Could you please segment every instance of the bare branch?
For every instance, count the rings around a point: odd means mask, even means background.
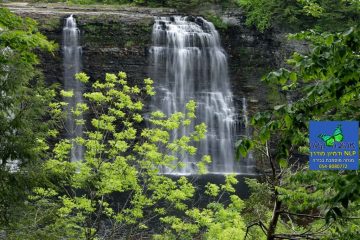
[[[260,219],[258,222],[255,222],[251,224],[248,226],[247,227],[246,233],[244,239],[244,240],[246,239],[248,234],[251,227],[255,226],[259,226],[264,233],[265,234],[267,233],[267,229],[266,227]]]

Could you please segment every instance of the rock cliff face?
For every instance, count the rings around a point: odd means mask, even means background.
[[[151,44],[151,34],[154,16],[181,14],[171,9],[162,9],[102,6],[71,7],[54,4],[43,4],[31,5],[24,3],[7,5],[11,10],[19,15],[31,17],[38,21],[40,30],[50,39],[61,45],[62,39],[62,29],[65,17],[73,14],[77,20],[78,27],[81,32],[83,70],[95,79],[101,78],[105,72],[114,72],[123,71],[127,72],[131,82],[138,83],[148,76],[149,67],[148,50]],[[270,31],[266,33],[260,33],[244,25],[244,18],[239,10],[223,12],[223,20],[228,22],[228,28],[220,30],[222,44],[228,55],[231,84],[237,108],[241,109],[241,104],[242,97],[247,97],[250,110],[254,112],[259,107],[266,106],[269,100],[269,92],[266,86],[260,82],[261,76],[282,64],[286,56],[294,47],[286,42],[281,34]],[[42,54],[42,65],[46,79],[48,83],[62,83],[63,73],[61,47],[54,55]]]

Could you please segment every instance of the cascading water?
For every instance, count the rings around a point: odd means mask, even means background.
[[[153,62],[151,77],[155,80],[157,93],[153,100],[153,109],[159,109],[168,114],[185,110],[185,104],[190,100],[195,100],[198,105],[196,124],[205,122],[208,130],[207,137],[198,147],[198,156],[187,156],[182,160],[186,167],[174,170],[165,170],[164,173],[187,174],[196,173],[196,163],[203,154],[211,154],[212,162],[208,168],[209,173],[246,173],[246,168],[242,168],[239,163],[234,160],[234,147],[236,115],[232,100],[232,94],[229,86],[228,65],[225,53],[220,44],[220,37],[213,24],[200,17],[176,17],[156,17],[153,29],[153,45],[151,49],[151,54]],[[183,128],[174,132],[174,137],[178,137],[188,133]]]
[[[68,106],[67,108],[68,114],[65,125],[68,139],[73,139],[77,137],[82,137],[83,133],[82,125],[75,125],[76,119],[82,119],[82,116],[79,116],[75,119],[71,113],[71,109],[76,107],[76,103],[80,103],[83,101],[82,96],[82,89],[83,87],[80,81],[75,80],[75,74],[81,71],[81,55],[82,49],[79,43],[79,39],[80,33],[77,27],[75,18],[72,15],[65,19],[65,25],[63,29],[63,55],[64,77],[64,90],[66,91],[73,90],[74,97],[66,99]],[[83,153],[83,147],[74,143],[71,152],[71,161],[76,161],[82,159]]]

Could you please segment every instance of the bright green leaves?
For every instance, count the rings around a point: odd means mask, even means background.
[[[310,15],[314,17],[319,17],[323,14],[324,10],[316,1],[312,0],[296,0],[303,5],[303,11],[308,15]]]
[[[34,195],[30,196],[29,196],[31,200],[35,200],[36,198],[47,197],[53,197],[57,195],[57,192],[51,189],[46,189],[41,187],[37,187],[33,189],[33,191]]]
[[[121,72],[118,73],[118,77],[120,78],[120,81],[122,81],[126,80],[127,76],[127,74],[126,73],[121,71]],[[121,82],[121,84],[126,84],[123,82]],[[151,84],[153,83],[148,83]]]
[[[90,234],[95,234],[95,229],[91,227],[87,228],[82,228],[82,226],[79,226],[75,223],[80,222],[84,222],[90,216],[95,212],[96,208],[91,200],[85,197],[76,197],[72,198],[64,196],[60,198],[62,202],[62,207],[58,209],[57,214],[60,217],[54,221],[58,224],[54,226],[57,227],[63,225],[63,235],[69,235],[74,231],[78,232],[80,238],[85,238],[82,236],[86,235],[90,236]],[[64,225],[64,219],[68,218],[68,220]],[[84,231],[83,233],[80,231]]]
[[[125,141],[115,141],[109,140],[109,143],[113,149],[110,151],[108,152],[113,156],[122,152],[126,152],[128,150],[129,146],[127,142]]]
[[[55,158],[61,161],[67,160],[68,158],[69,153],[72,147],[70,140],[66,139],[65,139],[56,144],[54,149],[53,151],[55,154]]]
[[[162,112],[158,111],[157,111],[153,113],[152,113],[149,121],[156,126],[162,127],[168,130],[173,130],[179,128],[184,118],[185,118],[183,113],[179,112],[178,112],[171,114],[169,118],[165,118],[165,116]]]
[[[195,154],[197,149],[193,144],[204,138],[206,133],[206,128],[205,124],[194,125],[196,104],[193,100],[187,104],[185,113],[178,112],[167,116],[159,111],[151,113],[149,121],[153,127],[147,128],[141,124],[144,120],[143,104],[141,99],[154,93],[152,79],[145,79],[142,87],[135,86],[131,87],[127,85],[126,74],[122,72],[118,74],[106,74],[104,82],[99,80],[92,83],[90,91],[84,94],[87,103],[78,103],[70,113],[77,117],[86,112],[90,119],[83,119],[82,123],[87,129],[81,138],[63,140],[56,144],[54,150],[54,159],[47,161],[46,169],[51,169],[48,174],[56,179],[61,186],[59,193],[61,201],[57,214],[62,224],[68,221],[67,228],[80,237],[90,234],[95,239],[96,230],[92,226],[100,226],[105,219],[117,226],[126,224],[130,228],[147,229],[146,219],[152,219],[154,214],[165,215],[169,211],[184,211],[188,209],[188,201],[195,195],[195,188],[189,180],[184,177],[174,180],[158,174],[161,168],[175,169],[182,166],[177,157]],[[74,162],[68,162],[74,142],[84,147],[84,159]],[[197,227],[190,224],[184,224],[173,218],[165,217],[164,221],[178,226],[178,232],[181,228],[189,234],[197,232]],[[199,172],[206,173],[206,165],[211,162],[210,156],[204,156],[198,164]],[[172,132],[179,128],[190,128],[190,134],[175,138],[171,137]],[[119,194],[127,194],[128,200],[124,202],[116,202],[119,206],[115,205],[112,195]],[[84,83],[90,84],[90,78],[84,73],[80,73],[75,77]],[[55,113],[60,114],[64,104],[60,103],[53,103],[51,107]],[[231,190],[230,185],[235,182],[229,181],[221,191]],[[73,97],[70,91],[61,91],[63,97]],[[159,207],[159,203],[170,206],[166,208]],[[81,198],[73,193],[81,192]],[[62,193],[62,187],[68,190]],[[85,226],[87,222],[92,224]]]
[[[162,129],[158,129],[154,128],[156,129],[144,129],[141,134],[141,136],[148,138],[151,142],[155,143],[159,142],[165,144],[170,140],[170,134],[168,131],[160,130]]]
[[[86,73],[81,72],[79,74],[78,72],[75,76],[75,79],[83,83],[88,83],[88,82],[90,78],[90,77],[85,74]]]
[[[9,46],[13,49],[19,50],[22,52],[23,56],[27,55],[28,59],[32,59],[37,61],[37,56],[31,52],[35,49],[39,48],[43,50],[51,51],[55,50],[57,46],[51,42],[47,41],[46,37],[38,32],[35,21],[29,18],[22,18],[12,14],[9,10],[5,8],[0,8],[0,27],[4,30],[1,35],[0,38],[2,44]]]
[[[293,83],[297,81],[297,74],[295,72],[291,72],[289,76],[290,81],[294,82]]]
[[[183,220],[179,218],[174,216],[168,216],[166,217],[161,218],[161,219],[162,222],[171,226],[171,230],[172,228],[175,232],[177,236],[182,236],[186,239],[191,239],[191,234],[194,234],[198,232],[199,230],[199,228],[194,224],[189,223],[182,221]]]
[[[114,123],[116,119],[114,116],[111,116],[104,114],[100,116],[99,119],[92,119],[91,124],[97,129],[106,130],[111,132],[115,131],[115,125],[112,123]]]
[[[137,172],[135,168],[128,166],[127,160],[123,157],[116,157],[114,163],[103,163],[99,169],[102,174],[101,180],[98,184],[99,190],[98,194],[101,196],[115,192],[123,192],[132,189],[138,185],[137,178]]]
[[[148,83],[144,89],[140,89],[138,86],[128,87],[126,79],[126,73],[121,72],[117,75],[113,74],[106,74],[104,82],[96,81],[92,84],[93,89],[96,90],[89,93],[85,93],[84,97],[95,103],[99,105],[104,104],[111,102],[113,106],[112,111],[113,114],[121,117],[122,113],[121,109],[127,108],[131,110],[142,110],[143,104],[139,101],[133,101],[130,94],[139,95],[150,90],[147,88],[151,87],[152,82],[149,78],[146,83]],[[89,78],[86,74],[82,73],[77,75],[79,81],[88,82]],[[141,121],[138,115],[135,119],[139,122]]]
[[[154,111],[156,112],[152,112],[151,115],[152,118],[156,118],[160,119],[161,118],[165,118],[166,117],[164,113],[160,111]]]
[[[199,174],[203,174],[207,173],[207,165],[209,165],[212,161],[210,156],[209,155],[205,155],[197,164]]]
[[[207,131],[207,128],[205,123],[201,123],[201,124],[195,126],[195,132],[191,135],[195,142],[196,141],[201,141],[199,140],[204,139]]]
[[[146,92],[149,96],[154,96],[155,94],[154,87],[153,89],[152,83],[153,85],[153,80],[152,80],[149,78],[145,79],[144,80]]]
[[[179,153],[183,155],[189,154],[190,155],[196,155],[196,148],[192,144],[204,138],[206,133],[206,125],[203,123],[194,126],[192,130],[192,124],[194,117],[195,119],[196,104],[194,101],[190,101],[186,106],[187,111],[185,115],[184,113],[178,112],[171,114],[167,119],[165,114],[159,111],[152,112],[149,120],[153,125],[157,127],[156,131],[152,129],[146,129],[142,132],[142,136],[147,137],[152,142],[162,142],[164,145],[167,141],[166,148],[168,149],[174,154]],[[187,128],[194,131],[192,131],[189,136],[183,136],[173,140],[169,141],[170,133],[174,130],[180,127]],[[203,160],[198,162],[197,165],[200,173],[206,173],[206,165],[211,161],[208,157],[204,157]],[[181,163],[177,163],[177,167],[181,168],[182,167]]]
[[[210,183],[209,182],[206,186],[206,188],[205,193],[209,195],[210,196],[215,197],[219,195],[220,191],[220,187],[218,185]]]
[[[98,103],[98,104],[108,102],[112,99],[109,97],[104,96],[103,93],[99,92],[92,92],[90,93],[84,93],[84,97],[86,98],[90,101]]]
[[[61,118],[63,115],[63,109],[62,109],[63,107],[68,105],[68,103],[62,102],[52,102],[54,103],[49,103],[49,112],[53,118],[58,119],[56,118]]]
[[[193,185],[188,181],[186,177],[181,177],[177,182],[178,187],[169,192],[166,198],[170,203],[174,205],[175,209],[182,210],[187,210],[187,205],[182,201],[187,200],[194,196],[193,195],[195,191],[195,189]]]
[[[89,110],[89,108],[87,104],[85,103],[77,103],[75,109],[71,109],[72,114],[76,117],[78,117],[82,116],[83,113]],[[83,119],[79,119],[77,120],[82,120],[83,123],[84,121]]]
[[[163,155],[161,152],[159,152],[156,144],[148,143],[146,142],[139,146],[137,145],[136,144],[135,149],[142,158],[144,160],[140,162],[141,166],[146,169],[157,169],[157,166],[159,166],[163,165],[162,159]]]
[[[73,97],[74,93],[73,94],[73,90],[67,91],[63,90],[62,89],[60,93],[63,97],[67,98],[67,97],[69,98]]]
[[[238,182],[238,181],[234,175],[227,175],[225,178],[225,184],[221,185],[221,189],[226,191],[230,193],[234,193],[235,191],[234,184],[235,186]]]
[[[106,73],[105,76],[105,82],[112,83],[116,83],[117,81],[117,76],[114,74]],[[124,78],[120,78],[122,79],[126,79],[126,74]]]
[[[135,128],[129,127],[131,128],[124,129],[124,130],[120,132],[114,133],[114,136],[116,140],[134,140],[136,137],[137,130]]]
[[[190,101],[186,104],[186,108],[188,112],[187,113],[187,117],[191,119],[196,117],[195,114],[196,106],[196,102],[192,100]]]
[[[222,203],[216,202],[211,203],[205,208],[201,209],[195,208],[185,211],[186,217],[182,219],[174,216],[170,216],[161,218],[161,221],[170,226],[175,234],[173,235],[166,232],[163,239],[179,236],[180,233],[183,239],[193,239],[199,231],[200,229],[204,229],[203,237],[206,239],[243,239],[245,235],[245,231],[246,227],[244,221],[239,213],[243,209],[244,205],[243,201],[238,197],[234,195],[230,195],[230,204],[226,208]]]

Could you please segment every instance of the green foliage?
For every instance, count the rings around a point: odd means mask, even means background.
[[[270,11],[271,9],[271,5],[272,1],[262,0],[254,0],[256,1],[248,0],[239,0],[239,5],[245,9],[247,13],[246,24],[249,25],[255,25],[259,30],[263,32],[265,29],[269,28],[270,24],[271,17],[272,11]]]
[[[0,202],[0,225],[5,227],[14,222],[17,216],[22,213],[21,208],[23,200],[27,190],[40,182],[42,178],[41,176],[35,177],[38,160],[43,155],[47,145],[45,140],[47,133],[49,122],[44,122],[44,118],[47,114],[47,104],[54,95],[54,91],[45,88],[42,80],[41,73],[35,69],[35,65],[40,63],[35,51],[52,51],[57,47],[38,32],[35,21],[28,18],[22,18],[15,15],[6,9],[0,7],[0,106]]]
[[[86,5],[95,4],[98,2],[95,0],[67,0],[66,3],[71,4],[77,4]],[[105,2],[106,4],[106,1]]]
[[[222,30],[226,30],[228,27],[228,25],[215,13],[210,11],[206,11],[204,15],[207,20],[213,23],[216,28]]]
[[[272,192],[271,192],[269,184],[263,183],[259,183],[259,181],[255,179],[251,179],[247,178],[246,180],[245,178],[246,183],[248,186],[251,193],[250,197],[246,200],[246,209],[245,209],[248,214],[246,216],[251,219],[247,221],[251,222],[257,219],[267,219],[269,210],[272,206],[271,201]]]
[[[252,142],[251,140],[246,138],[243,138],[238,141],[237,141],[235,145],[236,149],[236,158],[240,159],[240,156],[245,157],[246,157],[249,151],[254,148],[253,144],[253,140]]]
[[[53,0],[31,0],[34,2],[41,2],[50,3],[63,2],[67,4],[79,4],[83,5],[102,4],[120,5],[127,6],[135,6],[158,7],[167,7],[174,8],[180,11],[184,12],[188,12],[199,13],[202,9],[206,8],[213,6],[218,6],[222,8],[229,8],[237,6],[236,0],[227,0],[223,1],[215,0],[182,0],[59,0],[61,1]]]
[[[0,7],[0,77],[1,75],[0,84],[2,91],[0,98],[0,122],[2,123],[0,127],[0,160],[3,166],[9,159],[34,159],[36,153],[37,143],[33,140],[41,137],[35,134],[42,132],[34,129],[41,127],[36,123],[41,121],[43,108],[49,98],[54,93],[45,90],[39,74],[34,67],[39,62],[34,50],[39,49],[46,51],[54,51],[55,45],[47,41],[45,37],[38,32],[34,21],[28,18],[24,19],[13,14],[8,10]],[[30,88],[30,80],[32,85]]]
[[[178,0],[169,0],[171,1],[167,1],[168,6],[174,8],[178,9],[183,11],[186,10],[192,9],[199,5],[200,1],[198,0],[184,0],[186,1]]]
[[[175,8],[179,10],[187,12],[191,12],[204,6],[211,5],[217,5],[225,8],[230,7],[235,5],[235,1],[233,0],[217,1],[219,0],[166,0],[147,0],[149,1],[144,0],[140,0],[140,2],[144,2],[141,4],[145,5],[154,6],[160,6],[158,5]]]
[[[295,53],[288,63],[293,66],[292,70],[283,68],[278,71],[269,74],[263,79],[270,84],[276,85],[280,88],[282,92],[294,95],[296,93],[301,93],[304,95],[298,97],[290,104],[284,104],[275,106],[273,110],[257,114],[252,120],[252,123],[261,127],[258,132],[260,140],[263,143],[269,140],[271,136],[270,132],[277,132],[275,139],[280,138],[278,144],[277,152],[281,153],[283,157],[287,158],[290,154],[280,149],[290,149],[290,146],[300,146],[307,145],[307,124],[308,119],[338,119],[344,116],[351,119],[357,118],[356,109],[357,94],[358,88],[358,71],[356,70],[359,64],[357,54],[359,50],[357,42],[359,41],[359,30],[356,28],[341,34],[333,34],[325,33],[321,34],[314,32],[304,32],[290,36],[291,38],[311,40],[313,45],[311,54],[307,56]],[[333,112],[329,116],[327,112]]]
[[[245,232],[245,223],[240,213],[244,207],[243,201],[234,194],[237,180],[234,176],[227,176],[223,185],[208,184],[204,193],[210,197],[207,206],[199,208],[190,205],[196,189],[185,176],[174,180],[158,172],[165,167],[170,168],[181,167],[179,158],[196,153],[196,148],[192,145],[205,137],[206,127],[203,123],[194,127],[191,123],[195,118],[196,104],[193,100],[187,104],[185,113],[178,112],[168,116],[158,110],[150,114],[148,120],[152,125],[151,129],[144,127],[143,104],[140,99],[155,94],[152,79],[145,79],[142,87],[128,85],[126,73],[121,72],[117,74],[106,74],[105,79],[91,82],[91,91],[83,94],[87,101],[79,104],[71,111],[75,117],[85,114],[93,117],[82,123],[87,129],[83,137],[72,139],[60,139],[53,147],[46,162],[38,170],[45,182],[33,188],[23,205],[19,209],[18,221],[3,229],[8,239],[112,239],[134,238],[151,235],[156,239],[192,239],[199,237],[206,239],[243,239]],[[76,145],[82,145],[85,149],[83,159],[75,162],[69,162],[71,150]],[[49,107],[55,119],[60,120],[62,116],[60,111],[68,105],[62,102],[52,102]],[[170,135],[173,130],[181,127],[189,128],[194,131],[187,136],[171,140]],[[204,156],[198,167],[200,171],[206,171],[206,164],[211,162],[210,156]],[[90,84],[89,77],[82,72],[75,77],[84,83]],[[73,97],[72,91],[60,91],[65,98]],[[58,130],[52,129],[50,136],[58,137]],[[226,204],[222,203],[225,195],[228,200]]]
[[[354,0],[350,1],[317,0],[290,0],[286,1],[278,0],[238,0],[238,4],[246,10],[246,24],[250,26],[253,25],[262,32],[270,27],[279,26],[294,31],[302,30],[310,28],[316,28],[323,31],[340,31],[345,29],[356,23],[359,18],[360,8],[359,1]]]
[[[281,202],[286,216],[294,221],[301,218],[308,218],[312,236],[325,236],[330,239],[336,236],[341,236],[342,231],[351,237],[350,229],[359,229],[359,221],[352,219],[358,217],[359,209],[359,194],[360,184],[357,172],[307,171],[307,167],[302,167],[294,172],[287,166],[298,159],[293,157],[299,154],[308,155],[308,120],[316,120],[359,119],[360,102],[359,95],[360,64],[359,60],[360,46],[360,33],[359,28],[355,26],[347,31],[334,34],[311,31],[290,35],[290,39],[305,40],[311,42],[311,51],[307,55],[296,53],[288,60],[289,68],[283,68],[277,71],[269,73],[263,80],[269,84],[278,88],[284,95],[291,96],[291,101],[276,106],[271,110],[258,113],[251,119],[255,130],[252,143],[247,143],[248,139],[238,144],[240,153],[245,154],[250,150],[259,151],[259,155],[269,159],[273,174],[268,189],[272,191],[277,202]],[[257,217],[265,221],[270,221],[263,212]],[[279,225],[276,232],[286,233]],[[324,226],[328,226],[328,231],[320,231]],[[251,187],[258,186],[250,183]],[[281,225],[284,221],[280,219]]]
[[[316,1],[308,0],[297,0],[304,6],[303,8],[304,12],[308,15],[316,17],[320,17],[323,14],[324,10]]]
[[[233,194],[234,190],[234,186],[237,182],[236,178],[232,175],[226,177],[225,184],[218,186],[214,184],[208,184],[206,192],[211,198],[216,200],[209,203],[205,209],[195,208],[186,210],[184,215],[168,216],[161,218],[161,221],[165,224],[169,226],[162,235],[156,235],[154,239],[194,239],[200,236],[205,239],[228,239],[239,240],[244,239],[245,233],[245,224],[244,220],[240,214],[244,207],[244,202],[237,196]],[[227,204],[221,203],[221,199],[224,194],[229,194],[229,203]]]
[[[64,139],[55,144],[49,159],[43,165],[48,182],[42,187],[35,188],[26,201],[28,212],[24,219],[12,227],[17,231],[8,230],[9,239],[17,239],[14,235],[25,236],[30,239],[41,237],[48,239],[56,239],[60,236],[69,239],[92,239],[116,237],[121,238],[131,238],[141,234],[147,234],[149,224],[159,221],[169,229],[157,237],[182,236],[182,239],[191,239],[199,233],[209,239],[227,239],[231,236],[243,237],[245,225],[239,213],[244,203],[235,195],[230,196],[231,202],[227,207],[218,202],[210,203],[206,209],[189,208],[188,201],[194,196],[195,188],[185,176],[175,180],[158,173],[164,167],[170,168],[181,167],[179,159],[187,154],[195,154],[197,149],[191,145],[205,137],[206,127],[202,124],[192,127],[191,122],[195,119],[196,103],[191,101],[187,104],[185,113],[178,112],[168,116],[158,111],[150,114],[149,120],[153,127],[144,129],[143,104],[140,99],[154,94],[152,79],[145,79],[142,87],[128,85],[125,72],[118,74],[106,74],[105,80],[92,82],[90,92],[84,93],[87,102],[79,104],[71,111],[76,117],[91,110],[93,118],[82,124],[88,128],[83,138]],[[214,197],[221,196],[226,192],[235,192],[233,185],[238,181],[230,175],[222,186],[211,185],[207,192]],[[82,145],[86,149],[82,160],[75,162],[69,162],[71,150],[76,145]],[[171,140],[170,135],[173,130],[180,127],[190,128],[194,131],[190,135]],[[58,119],[58,109],[67,105],[58,102],[50,105]],[[40,219],[27,228],[22,227],[34,217],[35,211]],[[85,83],[90,80],[84,73],[78,73],[76,78]],[[204,156],[200,171],[211,161],[209,156]],[[63,96],[72,97],[71,91],[61,91]],[[119,195],[125,195],[123,199],[115,198]],[[45,213],[39,215],[38,210]]]

